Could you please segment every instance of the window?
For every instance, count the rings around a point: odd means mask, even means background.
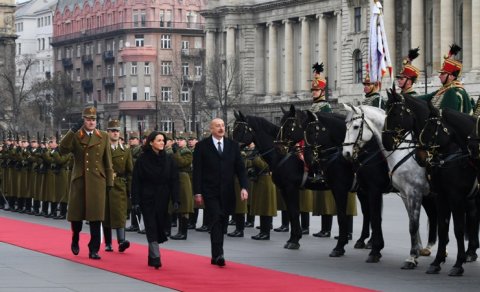
[[[162,36],[161,34],[161,48],[164,49],[171,49],[171,35],[167,34],[163,34]]]
[[[131,75],[137,75],[137,62],[132,62],[131,65]]]
[[[165,16],[165,12],[164,10],[160,10],[159,14],[160,26],[160,27],[164,27]]]
[[[112,103],[113,99],[112,101],[112,95],[113,97],[112,91],[108,91],[107,94],[107,103],[110,103],[108,104]]]
[[[182,41],[182,50],[184,49],[186,49],[184,50],[189,49],[189,41],[184,41],[186,40]]]
[[[121,48],[122,50],[124,46],[123,41],[124,40],[119,40],[119,51]]]
[[[144,75],[150,75],[150,64],[149,62],[145,62],[144,71]]]
[[[173,128],[173,121],[172,123],[171,119],[162,119],[160,122],[160,131],[167,132],[171,132]]]
[[[161,95],[162,101],[164,101],[168,102],[172,101],[172,91],[171,87],[161,87]]]
[[[162,63],[161,61],[161,75],[171,75],[172,69],[172,62],[167,61],[163,61]]]
[[[97,54],[101,54],[102,52],[102,47],[101,42],[98,42],[97,45]]]
[[[100,65],[97,65],[97,72],[96,76],[99,80],[102,76],[102,69]]]
[[[138,47],[144,47],[144,35],[135,35],[135,46]]]
[[[131,90],[131,96],[133,101],[137,101],[138,98],[137,93],[138,95],[138,91],[137,87],[132,87]]]
[[[60,47],[57,51],[57,59],[58,61],[62,60],[62,50]]]
[[[146,117],[147,116],[140,115],[138,116],[137,117],[137,125],[143,129],[148,129],[148,121]]]
[[[97,101],[101,102],[102,99],[101,96],[102,93],[101,90],[97,90]]]
[[[141,25],[142,27],[146,27],[146,23],[147,19],[146,14],[146,10],[141,10],[140,15],[141,21]]]
[[[86,93],[85,95],[85,99],[87,103],[93,103],[93,97],[91,93]]]
[[[361,7],[355,7],[354,10],[354,32],[360,32],[361,30]]]
[[[132,15],[133,13],[133,17],[134,27],[139,27],[140,25],[139,20],[140,22],[140,18],[139,11],[140,10],[134,9]]]
[[[150,87],[145,87],[144,90],[144,97],[145,101],[150,101]]]
[[[81,46],[79,45],[77,45],[77,49],[76,52],[77,58],[80,58],[81,56]]]
[[[125,67],[125,63],[121,62],[119,64],[119,76],[125,76],[126,74]]]
[[[125,97],[124,88],[119,88],[119,99],[120,101],[124,101],[125,99]]]
[[[76,78],[79,83],[81,80],[81,73],[80,68],[76,68]]]
[[[21,55],[22,54],[22,50],[20,49],[22,49],[21,45],[23,44],[19,43],[18,44],[18,55]]]
[[[184,77],[188,77],[189,75],[189,64],[187,63],[182,63],[182,74]]]
[[[353,54],[354,68],[354,82],[357,83],[362,83],[363,74],[362,69],[363,65],[362,62],[362,56],[361,51],[357,49],[358,50],[355,50]]]
[[[42,40],[42,50],[45,50],[45,38],[40,39]]]
[[[181,94],[181,102],[189,102],[189,93],[188,89],[182,89]]]
[[[196,65],[195,68],[195,76],[199,77],[202,76],[202,66],[200,65]]]

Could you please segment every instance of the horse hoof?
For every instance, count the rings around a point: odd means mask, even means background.
[[[464,271],[463,267],[453,267],[449,272],[448,276],[463,276]]]
[[[379,262],[381,257],[383,256],[380,253],[378,254],[369,255],[366,261],[368,263],[377,263]]]
[[[331,253],[328,255],[331,257],[340,257],[344,255],[345,254],[345,250],[343,249],[339,250],[335,249],[333,249]]]
[[[366,246],[364,242],[362,241],[357,241],[354,246],[355,249],[365,249]]]
[[[287,242],[284,246],[285,249],[296,250],[298,250],[300,246],[300,244],[299,243]]]
[[[467,254],[466,261],[467,262],[473,262],[477,260],[478,256],[476,253],[471,253],[473,254]]]
[[[431,254],[431,250],[427,248],[423,248],[424,249],[421,249],[419,254],[421,255],[419,256],[430,256]]]
[[[417,264],[409,261],[405,262],[404,261],[403,267],[402,265],[401,269],[406,270],[412,270],[416,268],[417,266]]]
[[[441,267],[440,266],[430,265],[427,271],[426,270],[426,274],[439,274],[439,273],[441,269]]]

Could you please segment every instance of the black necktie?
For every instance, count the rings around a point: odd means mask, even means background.
[[[219,154],[222,155],[223,152],[222,151],[221,142],[220,141],[217,143],[218,145],[217,149]]]

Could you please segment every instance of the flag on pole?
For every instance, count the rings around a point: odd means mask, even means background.
[[[371,15],[369,37],[368,58],[367,71],[370,75],[370,79],[372,83],[381,83],[383,77],[388,73],[391,78],[392,76],[393,69],[392,66],[384,24],[382,6],[379,0],[373,0],[373,3],[371,7]],[[393,77],[390,81],[393,82]]]

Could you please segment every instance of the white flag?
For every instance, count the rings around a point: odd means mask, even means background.
[[[392,77],[392,67],[384,25],[382,7],[381,2],[374,0],[373,1],[371,12],[369,40],[368,63],[371,82],[381,82],[384,75],[388,72]]]

